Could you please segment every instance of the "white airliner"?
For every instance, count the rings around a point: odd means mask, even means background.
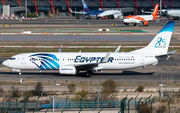
[[[79,14],[88,15],[90,19],[91,18],[95,18],[98,19],[106,16],[111,19],[117,18],[121,16],[122,16],[122,15],[121,11],[117,10],[96,10],[94,11],[89,9],[86,4],[84,0],[82,0],[82,1],[84,12],[80,12],[72,11],[69,7],[69,11],[70,9],[71,13],[75,13]]]
[[[163,10],[162,11],[162,15],[165,15],[169,17],[172,17],[172,19],[177,20],[179,20],[180,18],[180,9],[168,9],[166,6],[164,1],[162,0],[162,6]],[[152,12],[141,10],[143,13],[152,13]],[[161,10],[158,10],[158,14],[160,11]]]
[[[137,23],[139,23],[145,26],[148,26],[148,21],[156,20],[158,16],[157,17],[158,7],[159,6],[157,3],[151,15],[134,15],[126,16],[124,20],[123,20],[125,25],[130,25],[128,24],[133,23],[133,24],[135,27]]]
[[[106,70],[121,70],[135,68],[141,67],[145,67],[148,65],[155,65],[159,63],[157,62],[163,61],[168,59],[170,54],[171,55],[173,54],[177,51],[168,52],[168,49],[171,38],[174,25],[174,22],[170,21],[169,21],[154,38],[149,44],[149,45],[144,48],[130,52],[122,52],[124,53],[119,52],[120,46],[117,48],[115,52],[82,52],[54,52],[32,53],[25,53],[16,55],[4,61],[3,64],[4,65],[8,67],[13,69],[13,71],[18,71],[20,75],[21,74],[21,70],[26,69],[50,70],[59,70],[60,75],[61,74],[71,74],[75,75],[76,74],[80,71],[86,71],[85,75],[90,76],[93,72],[97,71]]]
[[[165,9],[161,11],[169,16],[167,17],[172,17],[173,19],[178,20],[180,19],[180,10],[178,9]]]

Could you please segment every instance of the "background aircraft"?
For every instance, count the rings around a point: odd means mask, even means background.
[[[94,10],[96,11],[89,10],[89,9],[86,4],[84,0],[82,0],[82,1],[84,12],[80,12],[72,11],[70,8],[71,13],[75,13],[79,14],[88,15],[88,18],[94,18],[98,19],[106,16],[110,19],[119,18],[121,15],[122,17],[122,15],[121,11],[117,10]]]
[[[126,16],[124,20],[123,20],[125,25],[129,25],[131,22],[135,27],[137,23],[141,23],[142,25],[147,26],[148,25],[148,21],[157,19],[158,15],[157,17],[158,7],[160,5],[156,4],[156,8],[155,6],[154,10],[151,15],[138,15]]]
[[[166,15],[171,18],[176,20],[177,18],[177,20],[180,19],[180,9],[168,9],[165,4],[163,0],[162,1],[163,11],[162,9],[163,14],[161,15]]]
[[[164,1],[162,0],[162,14],[159,16],[164,16],[162,17],[166,16],[175,20],[179,20],[180,18],[180,9],[168,9],[166,6]],[[153,12],[141,10],[143,13],[147,13],[148,14]],[[158,10],[158,14],[160,14],[160,10]]]
[[[59,70],[60,75],[61,74],[71,74],[75,75],[76,74],[80,71],[86,71],[85,76],[89,76],[94,72],[104,70],[121,70],[135,68],[141,67],[145,67],[148,65],[155,65],[159,63],[157,62],[163,61],[168,59],[170,55],[175,53],[175,51],[171,52],[168,52],[168,49],[172,34],[172,33],[174,26],[174,22],[169,21],[154,38],[145,48],[140,49],[130,52],[118,52],[120,48],[120,45],[113,53],[109,52],[105,53],[106,52],[54,52],[32,53],[25,53],[16,55],[4,61],[3,64],[4,65],[13,69],[13,71],[18,71],[20,75],[21,74],[21,70],[26,69],[50,70]]]

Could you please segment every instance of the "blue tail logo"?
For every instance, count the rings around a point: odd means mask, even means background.
[[[160,36],[157,40],[157,43],[155,44],[155,48],[165,48],[166,46],[165,47],[166,43],[164,38],[163,40]]]
[[[85,2],[83,1],[85,0],[82,0],[83,7],[85,12],[90,11]]]
[[[55,55],[51,54],[35,54],[28,57],[32,57],[30,59],[30,61],[36,65],[39,69],[44,70],[48,70],[59,69],[59,66],[58,59]]]

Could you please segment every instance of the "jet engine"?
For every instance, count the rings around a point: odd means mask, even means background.
[[[142,25],[147,26],[148,26],[148,22],[146,21],[141,21]]]

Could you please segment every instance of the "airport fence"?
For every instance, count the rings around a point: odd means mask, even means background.
[[[180,92],[176,91],[168,85],[164,83],[164,87],[162,91],[158,88],[159,89],[151,93],[145,94],[142,92],[133,91],[132,89],[128,93],[128,91],[122,88],[124,90],[116,90],[119,92],[117,92],[112,95],[108,96],[107,101],[104,101],[100,99],[100,95],[94,91],[91,87],[87,88],[88,90],[89,91],[94,92],[94,96],[92,96],[92,99],[85,99],[84,95],[80,96],[76,101],[72,99],[76,94],[76,93],[71,94],[71,93],[56,91],[52,91],[48,93],[46,92],[48,95],[40,97],[41,92],[39,90],[38,92],[38,96],[35,97],[27,93],[27,86],[25,91],[24,92],[25,95],[18,96],[20,97],[15,97],[15,95],[9,96],[1,96],[0,99],[0,113],[14,112],[18,113],[33,112],[38,112],[42,109],[45,109],[47,113],[48,112],[54,107],[58,112],[70,111],[74,111],[75,110],[79,112],[87,110],[98,110],[99,108],[99,112],[101,112],[107,110],[117,110],[121,113],[127,112],[134,113],[147,113],[143,111],[144,109],[145,108],[149,110],[153,113],[164,113],[168,112],[169,113],[179,113],[176,111],[180,110],[180,106],[174,106],[174,104],[180,104],[176,101],[180,100]],[[163,108],[159,107],[159,112],[157,112],[157,106],[163,106],[161,105],[166,106],[166,110],[162,107]],[[53,101],[52,95],[55,95],[54,102],[53,104]],[[92,85],[88,83],[87,85]],[[87,97],[91,95],[90,93]],[[143,106],[143,105],[147,105],[148,106]],[[150,90],[147,91],[150,92]],[[45,100],[47,99],[48,101]],[[161,103],[159,104],[156,103]]]
[[[95,110],[99,109],[99,113],[100,112],[104,110],[119,110],[120,112],[121,113],[132,111],[140,112],[141,110],[141,104],[145,103],[146,104],[150,105],[151,110],[153,110],[154,109],[152,105],[153,104],[156,102],[160,101],[159,100],[157,96],[152,97],[152,95],[144,99],[141,97],[138,98],[138,94],[135,98],[131,97],[128,98],[128,96],[125,97],[119,101],[98,101],[96,98],[93,102],[86,102],[82,101],[83,95],[81,98],[79,102],[74,102],[68,101],[68,97],[66,102],[56,102],[54,103],[54,107],[57,111],[58,108],[61,112],[69,110],[76,110],[76,112],[79,108],[79,112],[83,110]],[[51,109],[53,109],[52,97],[51,99],[51,103],[45,104],[40,105],[40,102],[38,101],[40,97],[38,98],[36,102],[27,102],[28,96],[24,99],[24,102],[18,102],[19,97],[14,98],[13,96],[9,98],[8,99],[9,102],[4,102],[4,100],[8,97],[6,96],[0,104],[0,108],[1,110],[0,112],[5,113],[15,111],[19,113],[23,112],[24,113],[28,111],[35,112],[35,111],[39,111],[39,109],[46,109],[46,113],[47,112]],[[168,99],[168,108],[170,111],[170,106],[172,98]],[[16,102],[11,102],[11,98],[12,99],[16,100]],[[112,97],[111,95],[110,100],[111,100],[111,96]]]
[[[54,103],[54,107],[55,109],[59,109],[59,111],[64,112],[62,111],[74,110],[78,111],[79,108],[79,112],[83,111],[84,110],[95,110],[99,109],[99,113],[104,110],[118,110],[119,112],[120,113],[128,112],[129,113],[147,113],[143,111],[145,110],[143,109],[149,109],[151,113],[160,113],[166,111],[168,111],[168,113],[173,113],[171,109],[171,100],[173,100],[173,98],[169,98],[167,101],[167,110],[164,109],[166,108],[158,108],[160,112],[158,112],[157,107],[155,110],[155,106],[153,104],[160,101],[158,97],[159,96],[154,96],[150,95],[150,96],[144,99],[142,98],[144,97],[139,97],[137,100],[138,95],[134,98],[132,97],[128,98],[128,96],[125,97],[119,101],[104,101],[82,102],[83,101],[75,102],[56,102]],[[48,112],[51,109],[53,109],[53,103],[47,103],[49,104],[45,104],[41,105],[41,108],[47,109]],[[143,104],[149,106],[146,108],[144,108]],[[83,98],[83,97],[84,96],[80,97]]]

